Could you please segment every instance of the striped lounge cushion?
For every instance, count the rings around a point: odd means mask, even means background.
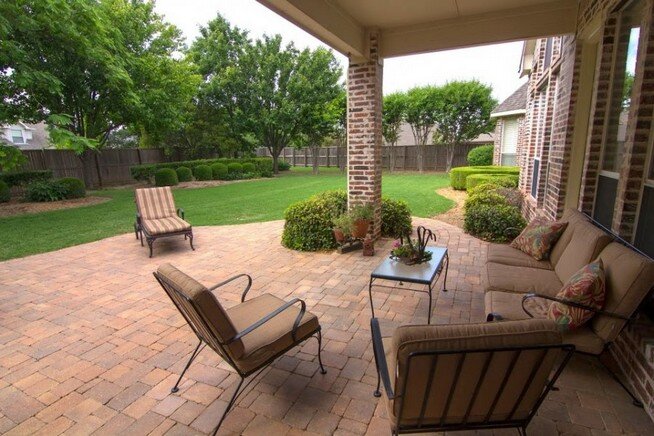
[[[177,215],[163,218],[142,220],[142,224],[146,231],[151,235],[158,235],[176,232],[180,232],[191,229],[191,225],[179,217]]]
[[[145,188],[135,189],[136,202],[138,211],[144,220],[158,219],[176,216],[176,210],[171,188],[167,186],[165,187]]]

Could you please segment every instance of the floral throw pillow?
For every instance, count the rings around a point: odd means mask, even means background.
[[[530,255],[537,260],[545,260],[549,258],[550,252],[554,245],[558,240],[567,226],[567,222],[549,222],[541,220],[534,220],[511,242],[510,246],[520,250]]]
[[[601,259],[599,259],[583,267],[570,278],[557,295],[557,298],[575,302],[600,310],[603,308],[605,299],[605,276]],[[581,326],[593,317],[594,312],[574,307],[558,302],[553,302],[550,306],[548,312],[548,318],[554,320],[562,330],[572,330]]]

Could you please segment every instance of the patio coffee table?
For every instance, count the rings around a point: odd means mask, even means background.
[[[429,297],[428,325],[431,321],[432,303],[432,292],[433,288],[444,269],[443,292],[447,292],[446,286],[447,274],[449,263],[448,249],[444,247],[427,247],[426,250],[432,253],[432,257],[430,261],[419,264],[411,265],[407,265],[401,262],[388,257],[379,264],[375,270],[371,273],[369,285],[369,293],[372,315],[375,318],[372,294],[372,288],[375,280],[385,280],[399,282],[400,287],[405,282],[426,285],[428,290],[408,288],[408,290],[427,293]],[[381,287],[386,287],[398,290],[398,286],[393,286],[375,285]]]

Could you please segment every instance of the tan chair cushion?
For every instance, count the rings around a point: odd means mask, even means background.
[[[608,245],[600,254],[604,267],[606,292],[604,310],[628,317],[636,310],[654,284],[654,263],[639,254],[617,242]],[[608,342],[613,341],[619,333],[625,322],[621,320],[604,316],[596,315],[591,322],[594,332]]]
[[[513,266],[488,262],[485,269],[485,287],[486,291],[504,291],[522,293],[530,293],[534,292],[552,296],[556,295],[561,289],[563,285],[554,271],[540,268],[532,268]]]
[[[193,306],[189,305],[186,299],[179,297],[177,293],[172,290],[166,289],[175,303],[190,320],[194,329],[202,334],[207,342],[216,350],[217,345],[210,339],[213,335],[221,342],[225,342],[236,335],[237,331],[222,306],[211,292],[203,285],[170,264],[166,263],[158,267],[157,272],[164,281],[165,285],[173,288],[182,294],[193,303]],[[202,326],[201,319],[205,320],[210,330],[206,331]],[[197,307],[197,312],[192,308]]]
[[[191,229],[191,225],[176,215],[170,217],[155,219],[142,219],[142,224],[147,233],[154,236],[157,235],[186,231]]]
[[[559,355],[558,350],[525,350],[515,362],[515,367],[510,371],[511,362],[516,355],[514,351],[473,353],[468,352],[439,355],[436,360],[431,356],[413,357],[411,368],[407,368],[409,354],[423,351],[474,350],[561,344],[561,336],[553,322],[545,320],[525,320],[513,322],[425,326],[401,326],[393,334],[391,360],[397,359],[398,376],[395,382],[395,393],[404,397],[402,424],[415,425],[420,414],[426,387],[430,386],[429,399],[423,424],[439,423],[444,413],[449,391],[453,392],[451,403],[445,418],[445,423],[457,423],[462,421],[477,384],[481,381],[478,395],[469,416],[469,422],[478,422],[483,420],[488,412],[504,378],[498,374],[511,374],[491,416],[491,420],[506,419],[525,385],[529,386],[513,418],[523,418],[527,416],[544,387],[551,369]],[[396,426],[400,408],[400,401],[396,400],[388,407],[392,425]],[[458,382],[452,391],[460,361],[461,367]],[[490,359],[487,372],[481,379],[486,359]],[[406,376],[406,392],[400,392],[404,382]],[[529,377],[535,367],[539,367],[530,381]],[[428,380],[433,367],[433,378]]]
[[[235,362],[241,371],[248,372],[254,369],[271,358],[279,354],[296,343],[292,336],[292,328],[300,309],[300,304],[298,303],[274,317],[263,325],[246,335],[231,347],[240,345],[243,350]],[[242,331],[286,303],[286,301],[270,294],[263,294],[228,309],[227,312],[237,331]],[[298,328],[296,338],[299,340],[311,335],[319,329],[319,324],[316,316],[307,311],[304,315]]]
[[[548,260],[536,260],[531,256],[518,249],[517,249],[505,244],[489,244],[487,261],[506,265],[553,270],[553,267]]]
[[[563,215],[559,221],[564,222],[568,222],[568,225],[557,242],[552,249],[550,256],[550,261],[552,265],[556,265],[558,262],[561,256],[570,242],[574,233],[576,223],[581,222],[588,222],[588,220],[584,214],[575,209],[568,208],[564,211]]]
[[[143,219],[157,219],[169,217],[176,215],[176,210],[171,188],[167,186],[166,187],[140,188],[135,190],[135,197],[138,211]]]
[[[522,308],[522,301],[523,295],[514,293],[502,292],[497,292],[493,291],[485,294],[485,309],[486,313],[496,313],[501,315],[506,321],[528,319],[529,317]],[[589,323],[577,329],[562,333],[562,342],[568,344],[573,344],[580,351],[593,354],[599,354],[603,351],[605,342],[591,330]],[[548,307],[550,303],[546,300],[536,298],[531,300],[531,305],[527,307],[534,316],[540,319],[545,319]]]
[[[556,263],[554,269],[560,281],[567,282],[571,276],[584,266],[596,259],[600,252],[612,241],[612,237],[603,231],[587,221],[578,220],[578,221],[569,225],[575,229],[569,242]]]

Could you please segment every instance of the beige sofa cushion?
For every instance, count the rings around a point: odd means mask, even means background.
[[[485,294],[485,309],[486,313],[496,313],[502,316],[505,321],[528,319],[529,317],[522,308],[522,301],[523,295],[514,293],[492,291]],[[593,331],[588,323],[575,330],[564,332],[562,334],[562,342],[575,345],[576,349],[583,352],[598,355],[603,351],[605,342],[597,335]],[[535,316],[546,317],[546,310],[550,303],[547,300],[535,298],[530,304],[541,306],[541,310],[530,310]]]
[[[551,270],[554,268],[548,260],[536,260],[531,256],[518,249],[512,247],[506,244],[489,244],[487,260],[489,262],[507,265]]]
[[[574,229],[571,239],[557,261],[554,265],[554,269],[560,281],[567,282],[571,276],[584,266],[596,259],[600,252],[611,242],[613,238],[602,230],[587,221],[580,220],[570,224]]]
[[[632,315],[654,285],[654,263],[630,249],[617,242],[612,242],[599,255],[604,265],[606,285],[606,292],[604,310],[628,317]],[[607,342],[613,341],[624,325],[624,320],[599,315],[594,317],[591,323],[594,331]]]
[[[517,419],[526,417],[533,407],[559,354],[558,349],[524,351],[513,364],[514,351],[497,351],[493,353],[462,353],[442,354],[435,360],[431,355],[413,358],[410,369],[407,368],[409,354],[423,351],[474,350],[561,344],[561,336],[553,322],[546,320],[525,320],[513,322],[424,326],[402,326],[395,330],[389,360],[396,360],[398,369],[394,384],[396,393],[403,386],[406,376],[406,393],[404,397],[402,425],[416,425],[427,385],[431,390],[423,424],[436,424],[443,418],[450,391],[452,395],[447,409],[446,422],[461,422],[466,414],[470,399],[481,379],[476,400],[468,417],[468,422],[480,422],[491,412],[491,420],[506,419],[525,385],[529,386],[514,414]],[[391,422],[394,427],[397,422],[401,401],[387,402]],[[508,374],[505,387],[497,403],[493,402],[504,379],[497,374]],[[483,369],[488,360],[488,367],[485,373]],[[458,379],[456,386],[451,385]]]
[[[557,264],[561,256],[570,242],[574,233],[576,223],[581,222],[589,222],[585,215],[575,209],[568,208],[564,212],[564,213],[559,221],[564,222],[568,222],[568,225],[559,239],[552,249],[550,256],[550,261],[553,266]]]
[[[504,291],[522,293],[539,293],[551,296],[556,295],[561,289],[563,285],[554,271],[540,268],[531,268],[514,266],[497,263],[488,262],[485,269],[486,273],[485,279],[486,291]]]

